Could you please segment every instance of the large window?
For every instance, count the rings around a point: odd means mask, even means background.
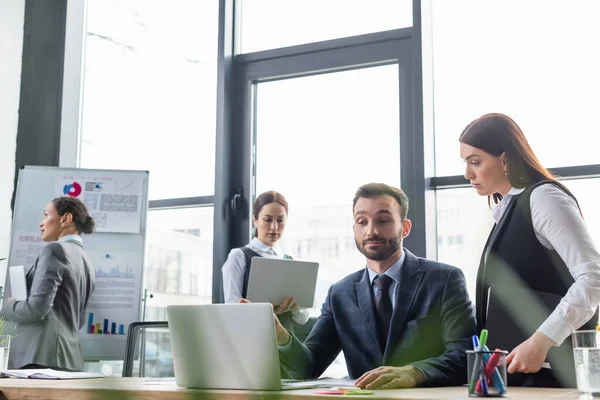
[[[290,205],[288,223],[280,246],[296,259],[318,261],[320,265],[314,305],[311,315],[317,317],[330,285],[350,274],[365,267],[365,258],[354,245],[352,202],[356,190],[360,185],[370,182],[384,182],[398,185],[400,179],[399,152],[399,98],[398,65],[394,64],[257,84],[256,104],[256,194],[269,190],[277,190],[286,196]],[[325,372],[324,376],[342,377],[348,374],[342,353]]]
[[[153,200],[160,200],[160,207],[169,207],[170,203],[182,197],[210,196],[214,193],[217,68],[218,1],[178,0],[177,7],[163,2],[136,0],[116,1],[88,0],[83,91],[80,167],[89,168],[150,170],[149,188],[150,206],[146,239],[145,288],[152,294],[145,317],[151,319],[165,319],[164,308],[167,304],[186,303],[210,303],[212,292],[212,243],[213,227],[212,204],[194,204],[208,207],[165,210],[153,210]]]
[[[431,24],[432,53],[423,56],[433,58],[433,89],[435,117],[436,176],[458,175],[464,173],[459,158],[458,136],[470,121],[486,113],[501,112],[513,117],[521,127],[543,165],[550,167],[592,164],[598,163],[595,137],[600,133],[596,119],[597,111],[600,107],[600,52],[600,25],[596,22],[600,11],[600,2],[591,0],[550,2],[541,0],[491,2],[472,0],[423,0],[431,2],[431,14],[423,25]]]
[[[351,36],[402,28],[412,26],[412,0],[305,0],[301,1],[261,0],[241,0],[241,52],[246,53]]]
[[[80,167],[93,168],[150,170],[150,200],[205,195],[212,195],[214,190],[218,2],[212,1],[180,0],[175,3],[140,0],[113,1],[88,0],[81,138]]]
[[[438,260],[456,266],[462,269],[466,277],[468,290],[471,298],[475,300],[475,287],[477,270],[486,240],[494,223],[486,198],[478,195],[473,188],[462,188],[458,189],[437,190],[437,238]],[[600,212],[595,202],[597,193],[600,188],[600,179],[587,179],[567,180],[562,182],[577,198],[587,226],[597,246],[600,246]]]
[[[399,157],[399,120],[398,65],[391,65],[259,84],[257,89],[256,178],[256,194],[269,190],[279,190],[288,199],[290,207],[288,224],[281,243],[284,250],[296,258],[319,261],[320,265],[315,307],[319,309],[331,284],[365,266],[364,258],[353,245],[353,225],[352,202],[356,189],[362,184],[375,181],[399,185],[400,178]]]
[[[467,281],[467,286],[471,299],[475,299],[475,287],[477,270],[484,245],[494,222],[485,197],[479,196],[473,188],[442,189],[436,192],[437,202],[437,246],[438,260],[460,268],[463,272]]]
[[[176,304],[210,304],[212,300],[212,282],[213,268],[212,264],[213,240],[213,207],[208,207],[172,209],[150,211],[148,217],[148,231],[146,239],[147,247],[144,280],[144,286],[153,297],[148,299],[145,320],[166,320],[166,306]]]
[[[600,3],[593,1],[566,2],[522,1],[513,0],[501,2],[423,0],[423,19],[424,97],[432,96],[425,105],[425,124],[432,126],[435,145],[429,144],[427,155],[434,155],[435,169],[428,170],[436,197],[435,206],[428,209],[435,212],[436,227],[428,232],[429,240],[435,234],[438,260],[461,267],[465,274],[470,294],[474,300],[476,274],[483,248],[494,221],[485,197],[479,197],[471,187],[455,188],[465,182],[461,177],[464,173],[465,163],[460,159],[458,138],[463,129],[474,119],[486,113],[497,112],[508,114],[521,126],[531,146],[543,165],[549,168],[580,166],[598,163],[593,139],[598,130],[594,111],[600,107],[597,94],[600,89],[600,59],[597,49],[600,42],[600,29],[594,17],[600,12]],[[595,227],[599,219],[590,203],[597,184],[596,179],[564,180],[578,198],[595,241],[600,240],[600,234]],[[596,173],[594,167],[583,167],[572,174],[576,176]]]
[[[150,208],[148,214],[143,288],[148,294],[142,318],[146,320],[166,320],[166,305],[177,304],[203,304],[212,302],[213,272],[213,200],[215,177],[215,149],[216,127],[218,17],[218,1],[181,0],[174,3],[140,0],[88,0],[85,44],[79,166],[83,168],[149,170],[149,190]]]

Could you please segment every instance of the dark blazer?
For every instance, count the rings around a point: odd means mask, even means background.
[[[402,366],[410,364],[421,370],[425,376],[424,386],[460,385],[466,382],[467,366],[465,350],[472,348],[471,336],[477,331],[472,305],[467,293],[464,275],[458,268],[417,257],[405,249],[406,255],[401,271],[399,286],[396,290],[395,305],[384,355],[380,350],[371,284],[366,269],[357,272],[332,285],[322,309],[322,313],[304,344],[292,335],[291,343],[280,348],[280,360],[283,367],[294,379],[318,378],[343,349],[350,378],[358,378],[365,372],[381,366]]]
[[[83,370],[83,357],[79,340],[79,331],[85,322],[85,310],[94,288],[95,272],[80,242],[66,241],[64,242],[51,242],[45,246],[26,276],[28,295],[25,301],[15,301],[4,305],[0,313],[9,320],[16,322],[16,336],[11,340],[9,360],[9,368],[20,368],[28,364],[37,364],[45,367],[72,370]]]

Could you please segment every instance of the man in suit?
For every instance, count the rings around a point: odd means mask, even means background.
[[[402,190],[383,184],[362,185],[356,193],[353,206],[355,239],[357,247],[366,258],[366,268],[352,274],[331,286],[324,304],[321,315],[304,343],[291,334],[275,319],[281,366],[295,379],[318,378],[343,349],[350,378],[357,379],[355,386],[370,389],[458,385],[466,381],[467,369],[465,351],[471,347],[471,336],[476,333],[476,324],[463,273],[458,268],[417,257],[402,247],[402,241],[411,231],[411,222],[407,219],[408,199]]]

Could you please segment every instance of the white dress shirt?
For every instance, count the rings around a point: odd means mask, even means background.
[[[246,269],[246,259],[242,250],[236,248],[231,250],[225,263],[222,268],[224,299],[225,303],[237,303],[242,296],[244,277]],[[277,247],[270,247],[255,237],[245,247],[249,248],[259,254],[260,256],[270,258],[283,259],[286,254]],[[300,324],[304,324],[308,321],[309,315],[308,310],[304,309],[292,310],[292,316],[293,320]]]
[[[80,243],[82,245],[83,245],[83,241],[80,235],[76,234],[68,234],[57,240],[59,242],[70,242],[68,241]]]
[[[532,192],[530,198],[530,206],[534,231],[538,240],[544,247],[556,251],[566,265],[575,281],[554,311],[542,324],[538,330],[560,345],[573,331],[578,329],[593,316],[600,302],[600,254],[595,246],[575,201],[567,194],[553,184],[545,184],[535,188]],[[505,211],[512,197],[521,193],[526,189],[512,188],[492,210],[493,219],[498,222]]]

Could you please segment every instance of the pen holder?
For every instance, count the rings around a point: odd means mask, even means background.
[[[468,392],[470,397],[507,397],[507,379],[506,360],[507,352],[496,349],[495,351],[480,351],[470,350],[466,351],[467,355],[468,371]]]

